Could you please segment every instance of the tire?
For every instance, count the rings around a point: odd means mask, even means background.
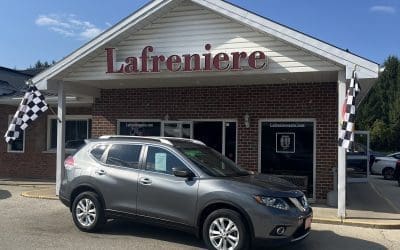
[[[81,231],[88,232],[95,232],[100,230],[104,225],[106,220],[103,206],[98,195],[96,193],[88,191],[89,192],[84,192],[80,194],[75,198],[72,206],[72,210],[71,210],[74,223]],[[79,217],[78,214],[82,214],[83,212],[83,216]]]
[[[204,222],[202,230],[202,236],[205,243],[208,249],[212,250],[223,249],[223,245],[225,241],[227,248],[225,249],[240,250],[250,249],[250,241],[249,236],[247,232],[243,217],[235,211],[228,209],[220,209],[210,213]],[[223,225],[223,229],[227,230],[228,225],[230,228],[231,233],[220,231],[221,225]],[[212,241],[211,236],[215,236]],[[233,240],[237,237],[237,241]],[[229,248],[230,246],[234,246],[233,248]],[[220,248],[217,246],[220,245]],[[210,232],[214,231],[214,233]]]
[[[394,169],[392,168],[386,167],[388,168],[383,169],[382,174],[385,180],[389,180],[393,179],[394,175]]]
[[[398,180],[398,185],[400,188],[400,177],[399,175],[397,182]]]

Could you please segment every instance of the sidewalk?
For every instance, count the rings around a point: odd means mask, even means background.
[[[0,178],[0,185],[13,186],[17,185],[20,186],[42,186],[55,185],[55,180],[39,179],[12,179],[6,178],[8,179],[2,178]]]
[[[32,198],[47,199],[58,200],[58,198],[55,194],[55,181],[53,180],[31,179],[0,179],[0,186],[18,186],[29,187],[33,188],[33,190],[22,192],[21,195],[25,197]]]
[[[367,183],[352,183],[347,185],[347,217],[343,220],[337,217],[337,208],[329,207],[323,204],[312,204],[314,212],[314,223],[334,224],[385,229],[400,229],[400,208],[396,207],[393,202],[389,202],[393,198],[384,196],[393,194],[391,193],[383,193],[376,188],[377,183],[374,179]],[[8,180],[0,179],[0,185],[17,185],[34,187],[32,190],[21,193],[22,197],[57,200],[59,199],[55,194],[55,183],[51,181],[41,180]],[[386,181],[382,184],[391,185],[390,181]],[[394,198],[400,199],[400,194]]]
[[[347,199],[346,219],[342,220],[337,217],[337,208],[329,207],[325,205],[317,204],[313,204],[314,214],[314,222],[319,223],[340,224],[375,228],[396,229],[400,229],[400,208],[395,204],[400,204],[400,187],[394,185],[394,181],[383,180],[382,176],[370,176],[369,183],[347,183]]]

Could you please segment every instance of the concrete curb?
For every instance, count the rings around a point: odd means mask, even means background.
[[[313,223],[323,224],[344,225],[358,227],[372,228],[379,229],[400,229],[400,221],[397,223],[376,223],[365,221],[356,221],[349,219],[344,219],[343,221],[339,219],[327,218],[320,218],[314,217],[313,219]]]
[[[23,192],[22,191],[21,196],[29,198],[43,199],[54,200],[58,200],[58,197],[54,195],[46,195],[39,193],[42,192],[49,191],[54,189],[45,188],[47,189],[37,189],[29,191]]]
[[[55,185],[55,183],[47,182],[20,182],[4,181],[0,181],[0,186],[20,186],[33,187],[50,186]]]

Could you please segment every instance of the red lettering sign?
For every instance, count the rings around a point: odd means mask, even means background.
[[[161,64],[163,63],[168,71],[173,72],[182,71],[186,72],[207,71],[236,71],[243,70],[242,66],[242,62],[247,62],[248,68],[253,69],[260,70],[266,67],[267,63],[267,58],[264,52],[260,51],[255,51],[247,55],[247,52],[231,52],[230,54],[222,52],[214,55],[210,54],[211,44],[206,44],[204,48],[207,52],[201,55],[197,54],[171,55],[167,57],[163,55],[148,55],[155,50],[152,46],[147,46],[143,48],[142,53],[140,57],[129,56],[118,66],[116,66],[116,48],[106,48],[107,68],[106,73],[111,74],[123,73],[128,74],[133,74],[150,72],[154,72],[156,73],[161,71]],[[149,70],[149,64],[150,58],[152,63]],[[201,61],[205,61],[202,68]]]

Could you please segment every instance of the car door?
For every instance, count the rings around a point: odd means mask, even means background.
[[[106,209],[115,211],[128,213],[132,214],[136,213],[136,206],[138,186],[137,184],[139,173],[139,165],[142,146],[138,144],[120,143],[114,143],[109,147],[102,160],[103,164],[99,165],[93,174],[98,188],[102,193],[105,203]]]
[[[197,193],[199,184],[199,180],[195,177],[189,179],[187,178],[177,177],[173,175],[172,168],[189,169],[182,159],[171,150],[161,146],[155,145],[148,145],[146,151],[146,158],[143,165],[143,168],[139,175],[138,195],[137,206],[137,213],[144,216],[154,218],[170,221],[191,226],[194,224],[197,201]]]

